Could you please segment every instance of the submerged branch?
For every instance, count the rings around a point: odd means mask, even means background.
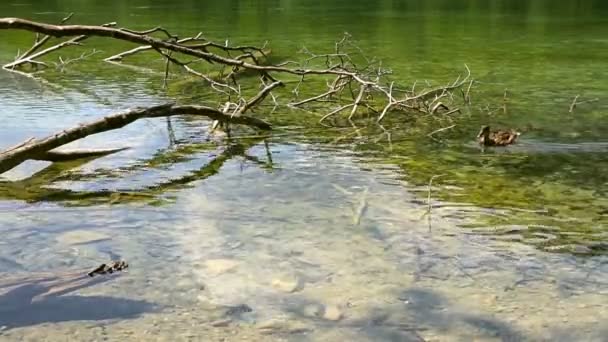
[[[129,147],[125,147],[123,148],[106,149],[92,150],[84,150],[62,151],[49,151],[33,156],[32,159],[37,160],[48,161],[52,162],[69,161],[79,159],[105,156],[119,152],[129,149]]]

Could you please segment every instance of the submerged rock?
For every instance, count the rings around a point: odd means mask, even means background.
[[[291,320],[271,319],[271,320],[260,322],[257,326],[261,333],[266,334],[274,334],[287,333],[292,334],[308,332],[312,329],[302,322]]]
[[[272,281],[272,286],[276,289],[287,293],[291,293],[301,289],[301,283],[298,277],[292,276],[286,276],[288,277],[276,278]]]
[[[333,305],[328,305],[330,306],[326,306],[323,314],[323,318],[327,320],[334,321],[338,321],[342,319],[343,318],[343,314],[341,310],[337,306]]]
[[[229,259],[213,259],[205,261],[205,266],[207,270],[210,275],[220,275],[228,272],[234,269],[239,265],[238,261]]]

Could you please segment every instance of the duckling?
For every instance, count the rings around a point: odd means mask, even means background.
[[[108,273],[113,274],[111,273],[122,271],[128,268],[128,264],[126,262],[121,260],[122,261],[113,261],[108,264],[103,263],[86,274],[90,277],[93,277],[98,274],[106,274]]]
[[[500,130],[492,132],[490,130],[490,126],[486,125],[481,127],[481,129],[478,135],[479,143],[485,146],[506,146],[515,143],[515,141],[520,134],[520,133],[513,130]]]

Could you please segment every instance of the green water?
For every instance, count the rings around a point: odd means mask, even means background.
[[[304,46],[313,51],[331,51],[334,42],[348,31],[367,54],[381,58],[401,84],[445,84],[463,73],[465,63],[473,73],[472,103],[450,121],[389,116],[384,131],[362,119],[359,134],[348,124],[326,129],[317,124],[318,117],[301,111],[257,112],[276,126],[270,137],[225,139],[206,135],[207,122],[180,117],[172,120],[176,144],[170,144],[166,120],[143,120],[118,131],[92,136],[69,147],[132,147],[127,151],[96,160],[53,165],[29,162],[3,176],[14,181],[0,183],[0,273],[32,274],[46,270],[83,268],[110,258],[123,257],[131,263],[132,271],[116,280],[37,304],[18,304],[28,293],[0,294],[0,337],[9,340],[31,339],[134,340],[361,340],[365,341],[524,340],[603,340],[608,333],[601,322],[608,318],[608,227],[608,135],[608,77],[608,5],[601,1],[308,1],[137,1],[7,1],[0,4],[0,15],[54,22],[74,11],[73,23],[98,24],[113,21],[136,30],[160,25],[185,36],[202,31],[207,38],[244,44],[261,44],[268,39],[277,60],[292,58]],[[93,39],[63,56],[75,56],[94,47],[102,52],[63,71],[49,71],[36,80],[0,71],[0,147],[8,147],[32,136],[42,136],[126,107],[164,102],[170,98],[183,102],[204,102],[204,91],[170,84],[168,90],[162,89],[162,75],[145,69],[133,70],[100,62],[101,58],[132,47],[126,43]],[[517,128],[523,132],[519,143],[505,149],[480,150],[473,140],[481,124]],[[0,32],[0,62],[5,63],[32,43],[31,33]],[[162,69],[162,60],[151,54],[132,59],[135,66]],[[428,181],[433,180],[431,221],[423,215],[427,209]],[[253,312],[228,315],[226,307],[247,304]],[[454,128],[430,137],[426,134],[452,123]],[[581,101],[597,99],[568,110],[576,94]],[[81,237],[93,231],[98,237]],[[80,234],[80,243],[69,236]]]

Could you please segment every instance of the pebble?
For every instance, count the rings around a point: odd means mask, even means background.
[[[238,261],[229,259],[213,259],[205,261],[205,266],[210,275],[220,275],[228,272],[234,269],[239,265]]]
[[[222,320],[217,320],[210,323],[209,324],[214,327],[225,327],[229,325],[232,321],[231,319],[220,319]]]
[[[330,306],[326,306],[324,311],[323,318],[327,320],[334,321],[338,321],[343,318],[343,314],[341,311],[337,306],[331,305]]]
[[[57,237],[57,241],[63,244],[70,245],[76,245],[102,241],[107,240],[111,238],[110,236],[105,234],[93,231],[83,230],[74,230],[62,234]]]
[[[277,319],[271,319],[271,320],[260,322],[257,326],[261,333],[265,334],[284,333],[289,333],[293,334],[306,332],[311,330],[310,327],[301,322],[295,321],[288,321]]]
[[[296,277],[286,277],[284,278],[277,278],[272,281],[272,285],[274,288],[287,293],[292,293],[300,289],[300,282],[298,278]]]

